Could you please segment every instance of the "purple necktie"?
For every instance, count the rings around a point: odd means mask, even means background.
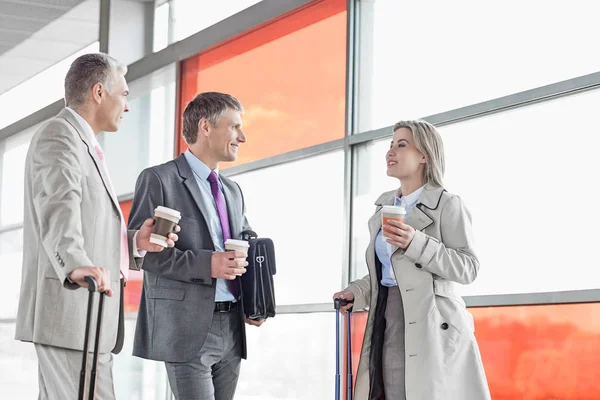
[[[223,235],[223,242],[231,238],[228,214],[223,194],[220,189],[217,175],[215,171],[212,170],[208,178],[211,186],[211,191],[214,198],[218,213]],[[240,294],[239,285],[236,278],[236,280],[226,280],[228,288],[234,297],[238,299]]]

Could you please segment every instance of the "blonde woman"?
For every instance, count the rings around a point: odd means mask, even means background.
[[[335,294],[334,298],[353,300],[354,310],[370,308],[358,370],[355,393],[355,400],[484,400],[491,399],[474,331],[473,320],[462,299],[455,291],[455,283],[471,284],[477,276],[480,264],[474,252],[470,214],[460,197],[449,193],[443,188],[442,181],[445,165],[442,139],[434,126],[424,121],[403,121],[395,124],[393,138],[386,158],[388,175],[400,179],[399,190],[384,193],[377,199],[375,213],[368,222],[371,238],[366,253],[369,275],[352,283],[343,291]],[[385,205],[403,205],[407,211],[405,223],[391,221],[382,227],[381,209]],[[382,238],[383,231],[389,239]]]

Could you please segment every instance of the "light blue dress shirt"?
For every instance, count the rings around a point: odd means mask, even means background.
[[[397,247],[390,244],[385,241],[382,235],[382,229],[380,229],[376,238],[375,247],[376,254],[382,265],[382,274],[381,285],[389,287],[394,287],[398,285],[391,265],[391,256]],[[408,215],[416,204],[425,186],[423,186],[407,196],[403,196],[400,198],[396,197],[394,205],[399,206],[404,206]]]
[[[190,152],[189,149],[183,154],[193,172],[201,194],[205,203],[213,205],[207,211],[208,215],[204,215],[205,219],[208,224],[210,234],[216,251],[224,251],[224,243],[222,229],[216,205],[208,178],[212,170]],[[225,279],[217,279],[215,301],[217,302],[232,301],[236,300],[229,290]],[[221,192],[223,189],[219,180],[219,185]],[[218,174],[218,170],[214,171]]]

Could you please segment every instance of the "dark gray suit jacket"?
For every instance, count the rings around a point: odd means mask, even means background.
[[[138,229],[146,219],[153,217],[156,206],[164,206],[180,211],[182,216],[180,223],[181,231],[175,246],[158,253],[147,253],[142,265],[144,272],[143,288],[134,340],[133,355],[148,359],[172,362],[186,362],[196,356],[205,342],[213,318],[216,284],[216,280],[211,277],[211,258],[214,247],[205,217],[211,204],[205,204],[192,171],[184,156],[180,155],[176,160],[144,170],[138,178],[128,226]],[[241,232],[250,228],[246,219],[243,197],[240,187],[230,179],[220,176],[229,217],[232,237],[238,239]],[[246,359],[245,326],[242,320],[242,356]],[[243,307],[239,307],[239,316],[243,321]]]

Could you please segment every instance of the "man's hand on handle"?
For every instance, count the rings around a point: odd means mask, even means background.
[[[248,261],[239,261],[234,258],[246,258],[247,254],[237,251],[228,251],[224,252],[215,252],[212,254],[211,265],[211,274],[212,278],[217,278],[233,280],[239,275],[243,274],[247,271],[244,267],[248,265]]]
[[[74,269],[69,275],[69,279],[80,286],[87,288],[88,286],[87,282],[83,279],[87,276],[90,276],[94,278],[98,286],[98,292],[106,292],[108,297],[112,296],[113,292],[110,286],[110,272],[107,268],[97,267],[85,266]]]
[[[346,314],[347,310],[351,308],[352,308],[353,304],[352,303],[354,299],[354,295],[351,291],[347,290],[343,290],[343,291],[338,292],[333,295],[333,299],[335,302],[335,299],[340,299],[348,301],[348,304],[345,305],[340,307],[340,311],[344,314]]]

